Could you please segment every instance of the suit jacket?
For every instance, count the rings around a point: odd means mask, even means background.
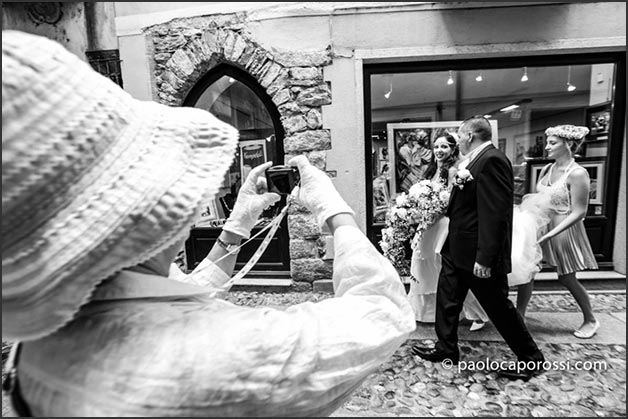
[[[513,173],[511,163],[503,153],[490,144],[467,167],[473,178],[461,189],[454,184],[447,213],[450,219],[448,238],[443,249],[443,254],[448,256],[456,267],[471,272],[475,262],[491,268],[493,273],[507,274],[511,272],[511,250],[513,207]]]

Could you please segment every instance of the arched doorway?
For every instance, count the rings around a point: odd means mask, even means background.
[[[237,128],[240,134],[239,145],[235,159],[226,176],[216,197],[215,208],[209,208],[202,225],[194,227],[186,244],[186,251],[188,268],[193,269],[209,252],[221,230],[221,222],[228,217],[240,188],[250,169],[267,161],[272,161],[276,164],[282,164],[284,159],[283,141],[284,132],[279,113],[271,99],[265,91],[253,77],[244,71],[227,64],[220,64],[203,77],[194,87],[183,102],[183,106],[195,107],[207,110],[215,116]],[[286,219],[285,219],[265,252],[248,276],[257,277],[289,277],[290,266],[289,249],[289,239]],[[236,269],[240,269],[250,258],[258,248],[266,233],[244,245],[237,258]],[[263,213],[252,235],[269,222],[281,206],[285,205],[285,197],[281,203]]]

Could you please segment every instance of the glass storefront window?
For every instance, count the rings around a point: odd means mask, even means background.
[[[252,168],[267,161],[277,161],[276,150],[276,137],[272,119],[268,110],[260,98],[245,84],[230,76],[224,75],[210,85],[198,98],[194,106],[208,111],[221,120],[237,128],[240,134],[239,144],[234,161],[224,179],[217,197],[216,208],[209,208],[204,215],[204,220],[223,220],[229,216],[242,183]],[[271,214],[265,214],[261,217],[266,220]],[[211,214],[215,210],[217,214]]]
[[[284,159],[283,141],[284,133],[279,112],[268,93],[252,75],[241,69],[226,63],[220,63],[203,76],[189,92],[183,102],[184,106],[200,108],[208,111],[221,120],[235,127],[239,132],[239,144],[232,164],[224,179],[215,199],[208,207],[194,227],[186,243],[186,258],[187,266],[192,269],[205,259],[222,231],[222,227],[232,210],[243,182],[253,168],[268,161],[280,164]],[[290,261],[288,225],[286,216],[281,222],[278,229],[267,245],[267,249],[252,268],[251,277],[278,279],[290,278]],[[266,239],[263,235],[257,236],[261,229],[269,223],[287,203],[285,194],[277,203],[263,211],[251,233],[251,238],[244,242],[237,257],[235,269],[242,269],[250,260]]]
[[[604,206],[605,181],[608,168],[607,161],[612,120],[613,87],[615,83],[616,63],[522,66],[506,68],[404,72],[370,73],[370,86],[373,201],[372,226],[380,226],[384,224],[387,206],[397,194],[408,189],[413,178],[399,150],[409,138],[425,136],[426,147],[430,147],[437,134],[443,130],[455,130],[461,120],[476,114],[485,115],[493,123],[493,143],[508,156],[513,165],[515,180],[515,198],[518,202],[523,195],[533,190],[540,169],[547,164],[544,132],[547,127],[562,124],[586,125],[591,131],[577,157],[578,162],[588,169],[591,177],[591,192],[589,204],[589,215],[603,215],[607,210]],[[420,169],[413,174],[420,178]]]

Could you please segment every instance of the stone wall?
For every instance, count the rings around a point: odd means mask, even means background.
[[[2,30],[17,30],[49,38],[59,43],[83,60],[87,61],[85,53],[88,49],[88,40],[85,15],[85,6],[83,2],[2,2]]]
[[[278,109],[286,136],[284,140],[285,160],[300,154],[306,155],[314,165],[322,170],[326,169],[326,151],[331,148],[330,130],[323,128],[321,107],[331,104],[331,86],[323,80],[323,67],[332,63],[330,49],[312,52],[286,51],[269,51],[258,44],[245,29],[246,17],[240,14],[180,19],[146,28],[153,61],[154,80],[153,95],[154,100],[172,106],[181,106],[187,95],[194,86],[206,73],[219,64],[227,63],[246,71],[255,78],[266,91]],[[290,241],[291,273],[293,280],[311,283],[317,279],[331,279],[332,263],[328,257],[325,261],[325,239],[313,216],[303,207],[295,205],[289,209],[288,222]]]

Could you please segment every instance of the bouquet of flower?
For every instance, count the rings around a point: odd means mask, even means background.
[[[442,182],[436,181],[422,180],[411,187],[407,194],[403,193],[398,196],[388,212],[386,218],[386,228],[382,230],[382,238],[380,245],[384,254],[392,263],[402,276],[410,275],[409,264],[406,260],[406,254],[405,243],[412,237],[411,249],[416,249],[422,238],[425,231],[436,222],[439,217],[444,213],[448,205],[450,193]]]

